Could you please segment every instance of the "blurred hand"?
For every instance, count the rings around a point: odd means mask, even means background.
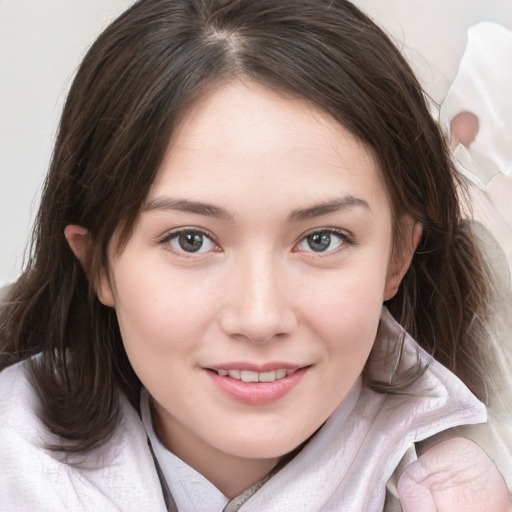
[[[510,512],[510,505],[508,491],[504,480],[494,464],[479,446],[465,438],[454,438],[435,445],[419,456],[418,460],[408,466],[399,480],[398,489],[403,512]]]

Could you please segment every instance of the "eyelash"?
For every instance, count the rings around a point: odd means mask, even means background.
[[[293,252],[307,252],[311,253],[317,257],[327,256],[337,252],[355,244],[354,237],[341,229],[333,228],[322,228],[312,230],[302,235],[300,239],[293,245]],[[194,227],[184,227],[167,233],[157,242],[162,245],[171,245],[172,240],[179,240],[180,235],[201,235],[203,239],[197,251],[188,251],[182,248],[170,247],[169,249],[182,256],[191,257],[196,254],[210,253],[213,250],[201,251],[205,239],[218,248],[212,252],[219,252],[219,246],[212,234],[203,229]],[[323,235],[334,236],[340,239],[339,245],[333,249],[322,251],[315,251],[310,245],[310,250],[306,250],[298,248],[302,243],[309,243],[307,239],[315,235]]]
[[[207,252],[211,252],[213,251],[200,251],[204,243],[204,239],[209,240],[210,243],[219,248],[219,246],[212,234],[203,229],[195,227],[185,227],[166,233],[162,238],[158,240],[158,243],[162,245],[169,245],[169,249],[182,256],[191,257],[196,254],[203,254]],[[186,234],[196,235],[200,234],[203,238],[203,242],[197,251],[187,251],[182,248],[178,249],[171,246],[171,242],[174,240],[179,240],[180,235],[188,235]],[[216,249],[213,252],[218,252]]]
[[[351,246],[355,245],[355,240],[353,236],[345,231],[337,228],[321,228],[312,230],[304,234],[294,246],[294,248],[299,247],[300,244],[307,243],[308,238],[319,234],[323,235],[325,234],[331,236],[333,235],[340,239],[340,244],[333,249],[324,251],[316,251],[310,247],[310,250],[306,250],[303,252],[308,252],[317,257],[325,257],[339,252]],[[302,249],[298,249],[296,252],[300,251]]]

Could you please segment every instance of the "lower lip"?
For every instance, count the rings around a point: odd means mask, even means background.
[[[241,380],[219,375],[215,371],[208,370],[207,373],[218,388],[230,397],[239,402],[254,405],[262,405],[274,402],[282,398],[290,392],[299,382],[309,368],[305,367],[297,370],[293,373],[281,379],[271,382],[251,382],[247,383]]]

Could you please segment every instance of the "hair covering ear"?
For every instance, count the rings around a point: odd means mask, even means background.
[[[405,235],[402,240],[398,249],[393,251],[388,271],[387,280],[383,300],[386,301],[392,298],[397,292],[401,282],[410,265],[417,247],[420,242],[423,230],[423,226],[408,215],[403,221]]]
[[[66,226],[64,230],[64,235],[67,241],[69,246],[79,261],[84,265],[87,249],[89,235],[87,229],[82,227],[78,225],[73,225],[71,224]]]
[[[103,269],[99,277],[96,287],[96,293],[98,298],[100,302],[106,306],[111,307],[115,307],[115,299],[112,287],[108,273],[106,269]]]

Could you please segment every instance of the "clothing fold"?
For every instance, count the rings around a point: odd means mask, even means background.
[[[486,423],[486,409],[459,379],[421,349],[384,307],[375,345],[364,378],[360,378],[327,421],[298,454],[239,506],[240,512],[283,512],[313,511],[383,512],[386,500],[386,486],[410,446],[454,427]],[[74,512],[95,510],[133,512],[142,510],[160,512],[167,510],[160,481],[148,442],[148,435],[152,442],[156,457],[180,512],[221,512],[229,500],[218,499],[222,494],[192,468],[183,464],[167,464],[164,445],[155,450],[158,441],[152,427],[147,394],[142,393],[142,418],[121,395],[122,419],[114,434],[102,447],[74,460],[66,460],[44,448],[54,438],[43,426],[36,415],[40,405],[26,376],[27,361],[4,370],[0,375],[0,466],[3,475],[0,481],[0,510],[52,512]],[[390,383],[409,375],[417,369],[422,370],[403,393],[383,393],[372,390],[369,383],[372,379]],[[198,486],[203,489],[201,509],[195,508],[193,496],[198,496]],[[176,482],[183,486],[176,496]],[[192,496],[188,503],[180,494]],[[194,484],[194,491],[186,488]]]

